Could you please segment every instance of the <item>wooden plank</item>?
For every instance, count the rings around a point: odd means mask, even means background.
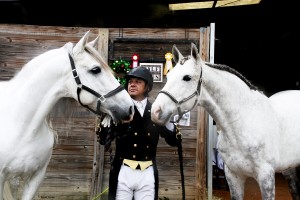
[[[138,53],[139,57],[139,62],[147,62],[145,63],[152,62],[165,62],[165,54],[172,51],[172,48],[175,43],[178,49],[179,48],[183,54],[184,55],[191,52],[190,51],[191,41],[185,41],[185,43],[182,43],[182,40],[176,41],[178,40],[166,40],[168,39],[158,40],[161,42],[157,42],[155,43],[151,41],[154,39],[150,39],[141,41],[137,40],[138,41],[131,40],[127,42],[123,41],[124,42],[118,42],[118,40],[114,41],[110,43],[110,49],[114,50],[110,53],[110,60],[115,60],[119,59],[130,60],[133,54]]]
[[[168,28],[164,29],[158,28],[137,28],[139,29],[133,28],[110,28],[110,34],[109,38],[111,39],[118,38],[133,38],[154,39],[194,39],[199,40],[199,29],[195,28],[196,29],[186,29]]]
[[[104,157],[104,147],[98,143],[97,139],[97,135],[95,133],[94,138],[94,147],[93,168],[93,172],[92,181],[91,185],[92,185],[91,189],[90,196],[95,196],[103,190],[103,177]],[[108,50],[109,30],[107,29],[99,29],[100,42],[99,51],[107,63],[108,57]],[[100,123],[100,119],[96,117],[95,122],[95,132],[98,128]]]

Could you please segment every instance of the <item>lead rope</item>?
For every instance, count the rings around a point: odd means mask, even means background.
[[[182,136],[181,131],[180,133],[181,128],[179,128],[179,124],[178,123],[174,123],[174,124],[176,128],[176,138],[179,140],[178,145],[178,153],[180,165],[181,180],[182,190],[182,200],[185,200],[185,189],[184,178],[183,163],[182,146]]]
[[[104,148],[106,152],[109,152],[110,160],[110,164],[112,164],[114,156],[112,152],[111,141],[111,137],[110,132],[105,139],[106,143],[105,141]],[[101,117],[97,116],[98,118],[98,122],[96,128],[97,142],[101,143],[100,142],[101,123]]]

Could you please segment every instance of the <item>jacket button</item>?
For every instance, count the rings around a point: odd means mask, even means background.
[[[147,145],[146,147],[148,150],[149,146],[149,145]]]
[[[145,156],[145,159],[148,159],[148,156]]]
[[[149,136],[150,136],[150,133],[146,134]]]
[[[133,158],[136,158],[135,154],[134,156],[133,154]]]
[[[134,147],[137,147],[137,144],[134,144]]]
[[[135,137],[138,133],[136,132],[134,133]]]

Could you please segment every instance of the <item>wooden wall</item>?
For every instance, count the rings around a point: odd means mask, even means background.
[[[109,63],[120,58],[130,60],[132,55],[137,52],[140,56],[140,62],[165,63],[164,53],[170,52],[173,44],[176,44],[183,54],[189,54],[191,41],[199,45],[200,37],[200,29],[129,29],[114,28],[106,29],[75,27],[53,27],[0,24],[0,80],[5,81],[10,79],[23,65],[36,56],[51,49],[60,47],[69,41],[76,42],[90,29],[92,40],[100,33],[108,40],[104,41],[108,52],[103,52]],[[71,121],[65,125],[58,115],[55,120],[55,126],[58,133],[58,142],[55,146],[45,179],[37,194],[35,199],[54,199],[61,200],[92,199],[107,188],[109,171],[109,154],[98,145],[95,139],[95,116],[81,107],[76,101],[70,101],[75,106]],[[199,108],[195,108],[191,113],[191,126],[182,127],[183,139],[183,161],[186,199],[191,200],[199,197],[199,190],[202,194],[206,188],[203,180],[206,176],[203,172],[205,168],[204,141],[202,133],[199,144]],[[157,157],[160,180],[159,198],[182,199],[181,180],[177,148],[169,147],[162,138],[158,146]],[[154,84],[153,90],[150,95],[150,101],[154,102],[154,99],[166,80],[164,76],[164,82]],[[106,199],[106,192],[101,199]]]

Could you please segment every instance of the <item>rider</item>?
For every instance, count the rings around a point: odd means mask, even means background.
[[[135,105],[135,113],[133,119],[130,123],[114,125],[113,124],[109,127],[103,127],[103,122],[102,125],[101,130],[98,134],[100,140],[100,144],[105,145],[106,149],[110,149],[111,141],[115,139],[116,145],[116,150],[113,161],[111,165],[109,180],[109,200],[119,199],[130,200],[134,197],[135,200],[158,200],[158,172],[156,162],[156,153],[159,136],[163,137],[169,145],[176,146],[182,141],[176,137],[176,131],[173,123],[170,123],[165,126],[160,126],[151,122],[151,114],[150,112],[152,103],[147,98],[153,86],[153,78],[151,72],[145,67],[138,66],[138,67],[132,69],[126,76],[126,83],[125,85]],[[137,104],[141,104],[140,108]]]

